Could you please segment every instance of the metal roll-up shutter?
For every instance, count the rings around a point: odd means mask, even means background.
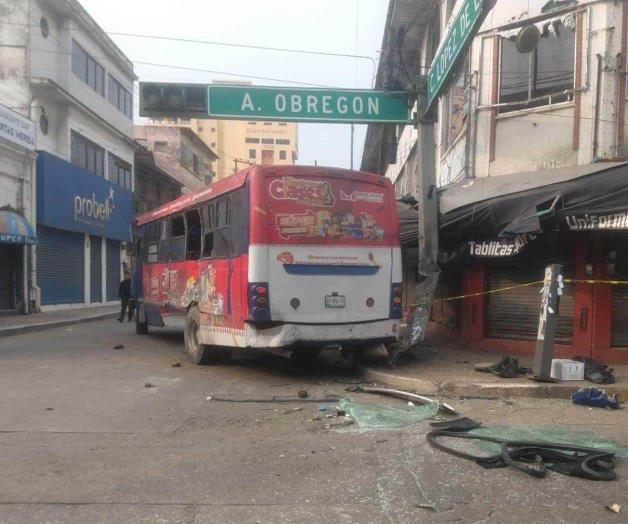
[[[612,302],[611,341],[611,347],[628,347],[628,285],[617,285],[612,288],[613,297]],[[628,280],[628,236],[617,238],[615,244],[616,259],[615,260],[616,273],[613,279],[624,280]]]
[[[90,301],[93,303],[102,302],[102,244],[101,237],[95,236],[90,236]]]
[[[84,303],[84,280],[85,276],[84,257],[84,234],[65,231],[40,225],[37,230],[38,238],[37,251],[37,283],[41,290],[41,305]]]
[[[488,295],[487,320],[487,337],[517,340],[536,340],[537,336],[541,299],[540,290],[543,284],[538,284],[490,294]],[[488,290],[497,290],[530,282],[543,280],[545,269],[541,268],[497,268],[489,269]],[[572,285],[567,284],[561,297],[556,339],[556,343],[571,344],[573,336],[573,324],[574,302]]]
[[[106,242],[106,283],[107,301],[114,301],[118,299],[118,290],[121,279],[120,268],[120,241],[107,239]]]

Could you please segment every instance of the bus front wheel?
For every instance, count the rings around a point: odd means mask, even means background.
[[[202,365],[219,362],[223,362],[229,359],[233,351],[229,348],[218,347],[205,345],[199,342],[200,318],[200,312],[197,306],[193,306],[187,313],[184,335],[185,348],[188,355],[189,360],[196,365]]]

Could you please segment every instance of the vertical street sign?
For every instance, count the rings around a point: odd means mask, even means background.
[[[208,85],[208,116],[221,119],[235,119],[338,123],[410,123],[410,111],[407,92],[391,92],[367,90],[267,87],[259,86],[226,85]]]
[[[439,47],[428,74],[428,89],[427,104],[429,108],[435,99],[440,93],[456,61],[466,47],[467,43],[481,19],[485,2],[484,0],[465,0]]]

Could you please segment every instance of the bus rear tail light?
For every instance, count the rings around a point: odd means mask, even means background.
[[[402,318],[403,314],[402,307],[402,283],[393,283],[391,287],[391,292],[390,313],[389,317],[392,319],[398,319]]]
[[[271,320],[268,283],[258,283],[249,283],[248,290],[249,320],[262,322]]]

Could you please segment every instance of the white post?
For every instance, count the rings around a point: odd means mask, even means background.
[[[89,306],[91,302],[91,254],[90,235],[86,233],[84,235],[84,300],[85,306]]]
[[[106,293],[107,289],[106,274],[106,241],[105,237],[101,237],[101,275],[102,297],[102,302],[104,305],[107,301],[107,297]]]

